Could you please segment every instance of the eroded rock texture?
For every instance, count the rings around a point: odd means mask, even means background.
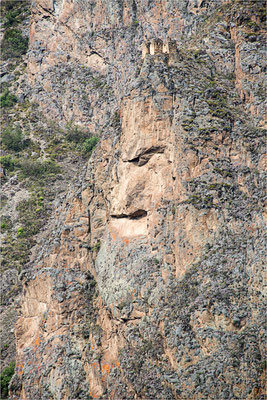
[[[23,290],[21,315],[16,324],[17,356],[16,374],[11,383],[11,399],[187,399],[264,399],[264,352],[265,338],[263,288],[264,237],[263,233],[264,167],[264,110],[263,106],[264,52],[264,4],[260,1],[147,1],[143,0],[49,1],[37,0],[32,3],[28,73],[32,88],[31,96],[51,118],[61,122],[74,121],[101,135],[102,139],[90,159],[86,173],[69,193],[34,250],[30,266],[22,272]],[[146,48],[153,39],[157,39],[153,53]]]

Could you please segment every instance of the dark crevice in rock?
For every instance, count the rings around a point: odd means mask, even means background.
[[[136,164],[134,165],[142,166],[146,164],[154,154],[161,153],[163,153],[165,148],[164,146],[154,146],[150,148],[136,157],[127,161]]]
[[[91,232],[91,217],[90,210],[88,210],[88,231],[87,231],[89,235]]]
[[[143,218],[147,216],[147,211],[140,209],[138,211],[137,209],[134,213],[127,215],[128,214],[111,215],[111,217],[115,219],[119,219],[126,218],[131,220],[135,220]]]

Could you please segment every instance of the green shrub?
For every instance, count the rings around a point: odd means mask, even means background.
[[[30,140],[28,139],[26,140],[20,128],[14,128],[8,127],[3,131],[2,136],[2,142],[4,146],[10,150],[19,151],[20,151],[26,147],[30,144]]]
[[[1,392],[1,398],[7,398],[8,394],[8,386],[11,379],[14,373],[15,367],[15,361],[13,361],[5,368],[4,368],[0,376]]]
[[[17,236],[19,237],[23,237],[25,234],[24,229],[21,227],[20,226],[17,230]]]
[[[26,18],[29,14],[29,9],[30,3],[25,0],[17,0],[7,1],[3,0],[1,6],[0,12],[3,17],[4,17],[5,21],[4,25],[6,26],[4,27],[10,27],[20,22]]]
[[[90,155],[92,151],[98,142],[99,138],[95,136],[91,136],[91,134],[89,131],[85,131],[83,130],[79,127],[70,122],[66,127],[66,133],[65,137],[68,142],[73,143],[75,144],[75,148],[85,156]]]
[[[71,122],[67,124],[66,129],[66,139],[68,142],[72,142],[78,144],[83,142],[91,136],[90,132],[83,130]]]
[[[98,142],[99,140],[99,138],[95,136],[91,136],[93,137],[86,139],[82,146],[83,150],[83,151],[85,154],[89,154],[91,153]]]
[[[5,222],[1,223],[1,230],[5,230],[7,226]]]
[[[6,27],[10,27],[11,26],[15,23],[17,18],[21,12],[20,9],[12,9],[6,13],[5,18],[6,18],[5,25]]]
[[[8,89],[5,89],[3,93],[0,96],[0,108],[12,107],[17,101],[17,100],[16,96],[10,93],[9,93]]]
[[[23,1],[24,0],[12,0],[14,1],[6,0],[2,0],[0,6],[0,11],[1,15],[3,15],[7,12],[8,12],[14,8],[20,5]]]
[[[98,252],[99,251],[101,246],[101,242],[98,240],[94,245],[92,248],[93,253],[94,252]]]
[[[1,45],[2,55],[3,59],[13,58],[17,58],[20,57],[27,52],[28,46],[28,38],[23,37],[21,31],[18,29],[8,29],[4,34]]]
[[[56,174],[60,172],[60,167],[54,162],[50,160],[46,161],[27,160],[23,160],[18,164],[20,168],[21,168],[23,177],[30,177],[41,178],[48,175],[49,174]]]
[[[10,228],[11,222],[11,218],[8,216],[2,216],[1,219],[1,231],[8,231]]]
[[[37,207],[37,203],[38,201],[34,195],[29,199],[23,200],[17,205],[16,209],[19,216],[18,220],[21,226],[23,226],[23,237],[28,239],[39,232],[40,229],[43,225],[47,216],[47,209],[45,209],[45,206]]]
[[[0,165],[5,169],[12,172],[16,168],[21,170],[22,179],[23,178],[31,177],[36,178],[43,178],[51,174],[58,174],[61,170],[60,166],[51,160],[42,161],[26,159],[12,158],[12,155],[0,156]]]
[[[15,168],[17,164],[17,160],[13,158],[12,157],[11,155],[7,155],[5,156],[1,156],[0,159],[0,163],[2,167],[3,168],[9,171],[13,171]]]
[[[30,4],[31,3],[26,0],[2,0],[0,6],[0,12],[1,16],[4,21],[4,25],[5,27],[9,27],[18,23],[24,20],[29,16],[30,8]]]

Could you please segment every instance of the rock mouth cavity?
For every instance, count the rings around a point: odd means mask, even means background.
[[[165,149],[165,147],[163,146],[154,146],[139,154],[138,156],[131,159],[127,160],[127,162],[130,162],[138,166],[142,166],[146,164],[154,154],[161,153],[163,153]]]
[[[125,219],[136,220],[141,219],[147,216],[147,211],[140,209],[139,209],[134,212],[128,215],[126,214],[111,215],[111,218],[118,219]]]

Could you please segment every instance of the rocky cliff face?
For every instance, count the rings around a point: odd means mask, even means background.
[[[10,398],[15,399],[232,399],[264,399],[265,347],[263,284],[264,239],[263,233],[264,169],[264,5],[260,2],[190,1],[47,1],[33,1],[27,62],[28,82],[24,89],[30,101],[38,104],[43,114],[63,125],[71,120],[102,138],[80,178],[71,185],[64,200],[55,208],[45,231],[40,233],[30,261],[20,275],[23,286],[20,315],[16,324],[16,371],[10,386]]]

